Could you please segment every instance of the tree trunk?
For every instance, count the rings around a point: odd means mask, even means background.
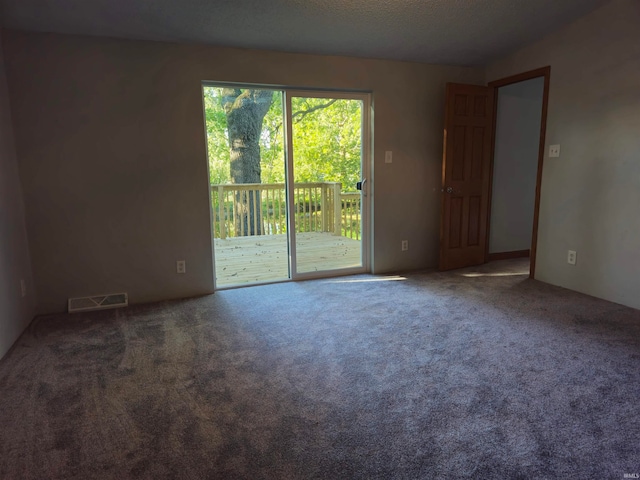
[[[231,181],[236,184],[261,183],[261,163],[259,142],[262,131],[262,122],[271,105],[274,91],[264,90],[240,89],[223,89],[222,102],[226,116],[230,151],[230,171]],[[263,233],[260,189],[236,192],[234,217],[236,236],[260,235]]]

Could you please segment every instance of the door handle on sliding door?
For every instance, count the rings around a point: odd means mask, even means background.
[[[363,195],[367,195],[366,194],[363,190],[366,182],[367,180],[365,177],[364,179],[356,184],[356,189],[359,190],[363,191]]]

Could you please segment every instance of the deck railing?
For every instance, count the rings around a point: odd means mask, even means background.
[[[211,184],[214,238],[223,238],[253,235],[262,235],[283,234],[287,232],[285,184],[280,183],[270,184]],[[360,239],[361,201],[359,192],[342,192],[340,182],[317,182],[315,183],[298,183],[294,185],[294,209],[296,233],[309,232],[330,232],[338,236],[344,236],[355,239]]]

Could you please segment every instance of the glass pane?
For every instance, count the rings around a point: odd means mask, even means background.
[[[296,270],[300,273],[358,267],[362,266],[361,228],[361,192],[355,188],[361,177],[362,153],[362,100],[301,97],[292,97],[292,133],[294,173],[294,218],[296,237]]]
[[[214,237],[216,285],[220,287],[280,280],[289,278],[288,249],[286,213],[284,137],[283,132],[283,96],[281,91],[258,89],[208,87],[204,89],[204,98],[208,148]]]

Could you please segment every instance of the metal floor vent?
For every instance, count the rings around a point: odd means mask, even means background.
[[[70,298],[68,301],[68,309],[69,313],[84,311],[115,308],[128,306],[128,297],[127,293],[118,293],[114,294],[98,295],[97,296]]]

